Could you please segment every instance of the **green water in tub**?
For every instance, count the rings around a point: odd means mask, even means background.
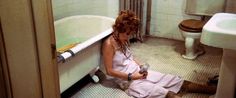
[[[57,32],[56,35],[56,47],[58,52],[62,53],[67,50],[86,40],[86,39],[82,37],[78,37],[80,36],[75,34],[69,33],[62,33],[63,31],[59,32]]]
[[[101,24],[98,24],[99,22],[98,23],[94,22],[96,20],[88,19],[91,21],[89,22],[86,20],[80,20],[79,22],[74,20],[68,20],[62,24],[58,24],[55,26],[56,44],[57,50],[61,48],[66,48],[71,47],[75,44],[81,43],[85,41],[91,37],[94,36],[94,33],[91,32],[101,32],[101,30],[96,28],[100,28]],[[95,29],[90,29],[93,28]]]

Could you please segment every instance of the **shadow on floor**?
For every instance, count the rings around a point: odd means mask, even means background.
[[[79,81],[73,85],[68,89],[61,94],[61,98],[69,98],[73,96],[75,94],[85,86],[88,84],[92,82],[92,80],[90,76],[88,75],[87,75]]]

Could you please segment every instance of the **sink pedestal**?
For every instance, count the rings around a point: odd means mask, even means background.
[[[200,41],[204,44],[207,45],[220,48],[223,48],[223,54],[220,71],[219,78],[218,86],[217,88],[216,97],[214,98],[235,98],[236,96],[234,95],[236,86],[236,43],[235,45],[236,39],[236,14],[228,13],[215,13],[208,22],[204,25]]]
[[[223,55],[222,59],[220,72],[219,76],[219,80],[217,89],[216,96],[215,98],[234,98],[235,87],[236,71],[236,50],[226,49],[223,50]]]

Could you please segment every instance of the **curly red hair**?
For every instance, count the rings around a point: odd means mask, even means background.
[[[118,38],[119,38],[119,33],[123,33],[127,32],[127,31],[131,33],[132,36],[133,34],[133,37],[137,37],[140,24],[140,20],[136,17],[135,13],[129,10],[123,10],[125,11],[121,11],[116,19],[115,24],[111,27],[113,27],[113,31],[112,33],[115,40],[117,41],[123,52],[125,52],[126,48],[127,44],[128,46],[128,42],[125,44],[121,44],[121,43]],[[139,39],[138,37],[137,39]]]
[[[122,11],[118,14],[120,15],[116,18],[115,24],[113,26],[113,33],[123,33],[127,31],[128,30],[132,31],[132,34],[137,34],[138,32],[139,27],[140,23],[140,21],[133,12],[129,10],[124,10],[126,11]]]

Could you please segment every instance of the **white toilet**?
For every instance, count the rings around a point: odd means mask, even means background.
[[[192,60],[197,58],[200,55],[205,54],[204,49],[199,46],[200,43],[199,40],[201,36],[202,29],[205,24],[207,21],[208,20],[204,18],[207,16],[211,16],[218,12],[223,12],[224,6],[224,0],[186,0],[186,6],[185,13],[190,15],[201,16],[201,19],[191,19],[183,20],[178,26],[180,31],[185,39],[185,54],[182,55],[183,58],[190,59]]]

